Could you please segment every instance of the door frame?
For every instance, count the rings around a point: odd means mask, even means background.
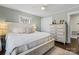
[[[68,25],[68,43],[71,43],[71,37],[70,26],[70,16],[75,14],[79,14],[79,11],[73,11],[75,12],[71,12],[67,14],[68,21],[67,19]]]

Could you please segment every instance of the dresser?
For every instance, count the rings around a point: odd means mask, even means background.
[[[57,40],[55,41],[61,42],[65,44],[66,42],[66,24],[50,24],[50,32],[52,36],[53,37]]]

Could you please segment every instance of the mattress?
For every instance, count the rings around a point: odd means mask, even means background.
[[[24,51],[25,50],[31,49],[32,48],[45,42],[49,40],[50,34],[49,33],[41,32],[33,32],[35,33],[27,34],[19,34],[9,33],[6,37],[6,54],[10,54],[13,50],[14,48],[18,47],[17,51],[19,52],[17,53],[20,53]],[[25,48],[25,49],[24,50],[24,48]]]

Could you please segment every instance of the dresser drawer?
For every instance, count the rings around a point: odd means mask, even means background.
[[[57,40],[55,41],[63,42],[64,43],[66,41],[64,37],[57,37]]]
[[[50,32],[55,32],[55,30],[50,30]]]
[[[56,29],[56,31],[62,31],[66,30],[62,28],[60,29]]]
[[[60,28],[62,28],[66,26],[64,24],[60,24],[55,27]]]
[[[66,34],[61,32],[60,33],[56,33],[58,37],[59,36],[62,35],[63,36]]]
[[[62,39],[66,37],[63,35],[58,35],[57,38],[62,38]]]
[[[54,31],[50,31],[50,33],[55,33],[53,34],[57,33]]]

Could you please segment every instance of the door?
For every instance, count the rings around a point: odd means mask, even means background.
[[[52,17],[45,17],[41,19],[41,31],[45,32],[49,32],[50,30],[50,24],[52,24]]]

